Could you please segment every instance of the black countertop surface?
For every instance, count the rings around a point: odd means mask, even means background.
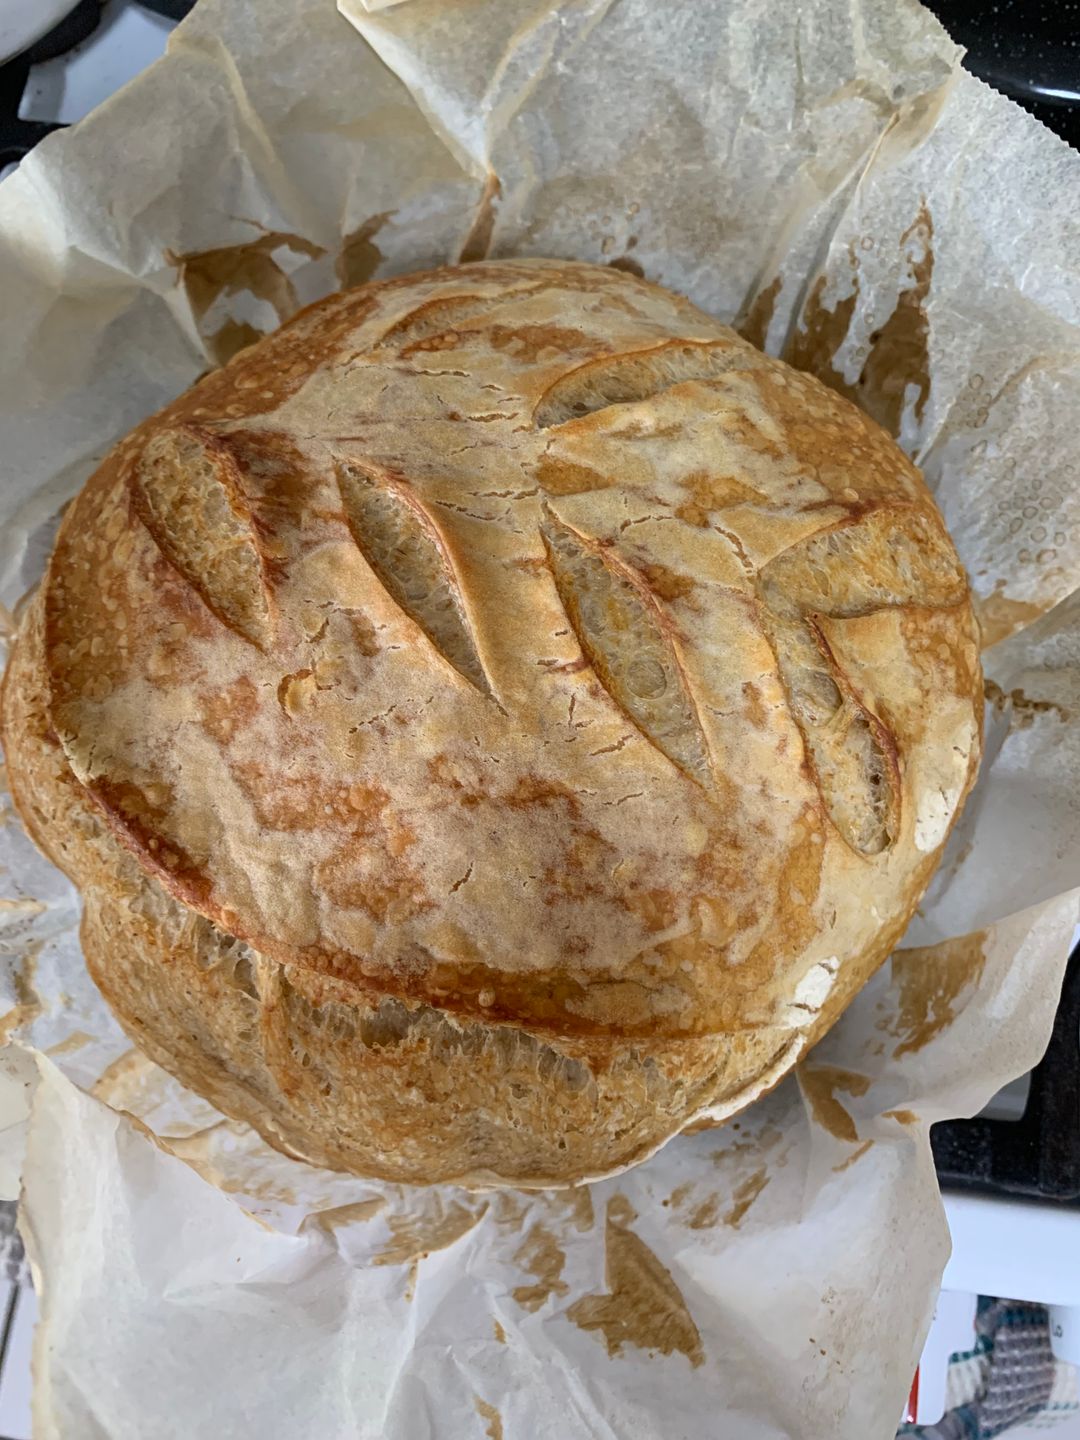
[[[925,0],[955,40],[967,50],[964,64],[971,72],[1021,104],[1073,145],[1080,149],[1080,0]]]

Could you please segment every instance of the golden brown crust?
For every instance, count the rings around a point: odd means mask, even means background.
[[[135,1044],[230,1116],[252,1124],[279,1150],[317,1164],[400,1182],[418,1178],[488,1185],[509,1179],[528,1186],[565,1183],[566,1175],[586,1175],[603,1153],[606,1165],[633,1163],[661,1145],[684,1113],[727,1090],[743,1091],[751,1066],[764,1060],[763,1085],[780,1072],[793,1038],[790,1032],[683,1040],[640,1050],[599,1038],[553,1046],[519,1029],[457,1023],[434,1008],[374,1000],[366,991],[267,960],[172,898],[117,840],[49,734],[43,687],[41,596],[28,614],[6,677],[5,727],[19,808],[34,839],[64,837],[52,856],[82,887],[85,901],[81,935],[89,972]],[[432,1111],[438,1114],[439,1148],[432,1150]]]
[[[734,1109],[814,1039],[887,952],[915,906],[974,774],[980,746],[981,682],[965,577],[920,476],[883,432],[846,401],[754,349],[680,299],[621,272],[553,262],[493,262],[378,284],[325,301],[206,379],[118,446],[68,511],[27,636],[4,725],[18,788],[29,794],[43,768],[85,812],[94,843],[66,867],[87,894],[86,949],[98,983],[150,1053],[227,1109],[322,1162],[399,1179],[560,1182],[629,1164],[697,1116]],[[240,944],[259,978],[245,1004],[219,985]],[[119,921],[139,885],[157,897],[138,941]],[[225,959],[200,967],[186,933]],[[32,828],[55,851],[53,821]]]

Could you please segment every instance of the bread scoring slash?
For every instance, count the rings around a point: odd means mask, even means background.
[[[679,297],[619,270],[553,261],[495,261],[439,270],[332,295],[207,377],[119,444],[66,513],[44,584],[27,614],[5,682],[4,737],[15,799],[30,833],[83,892],[83,946],[91,974],[136,1044],[182,1081],[289,1153],[319,1164],[397,1181],[550,1186],[593,1178],[637,1162],[689,1125],[726,1118],[777,1081],[834,1020],[902,934],[974,778],[981,744],[982,682],[966,577],[921,476],[886,434],[848,401],[756,349]]]

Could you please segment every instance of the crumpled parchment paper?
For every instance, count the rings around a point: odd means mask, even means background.
[[[796,1074],[727,1128],[677,1139],[644,1166],[586,1189],[530,1195],[374,1185],[284,1160],[133,1052],[86,977],[78,951],[78,898],[27,842],[6,801],[0,833],[0,951],[6,1049],[0,1053],[0,1190],[23,1193],[23,1227],[43,1295],[35,1362],[35,1433],[41,1440],[201,1435],[383,1440],[883,1438],[894,1434],[949,1244],[926,1135],[932,1120],[974,1111],[1043,1051],[1077,911],[1080,839],[1080,435],[1073,421],[1080,377],[1080,159],[1024,113],[958,69],[958,51],[915,0],[804,0],[792,7],[737,0],[342,0],[343,17],[328,0],[201,0],[160,62],[79,126],[42,144],[0,188],[0,424],[0,599],[7,628],[43,566],[57,513],[119,436],[201,373],[329,288],[466,257],[545,253],[624,265],[671,286],[842,390],[890,427],[925,470],[971,574],[988,644],[987,763],[908,940]]]

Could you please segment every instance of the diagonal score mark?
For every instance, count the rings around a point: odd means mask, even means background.
[[[361,553],[391,598],[425,634],[432,645],[465,680],[488,697],[492,692],[465,617],[459,582],[434,524],[403,482],[354,462],[342,462],[335,469],[348,529]]]
[[[867,857],[884,852],[898,835],[900,804],[899,759],[895,740],[880,718],[864,703],[841,668],[822,631],[819,619],[864,616],[901,605],[940,609],[958,605],[968,593],[966,578],[945,533],[925,513],[909,508],[884,507],[865,517],[830,527],[776,556],[760,573],[758,589],[764,631],[772,647],[793,719],[801,732],[815,779],[830,819],[851,849]]]
[[[458,340],[457,326],[495,317],[509,303],[542,288],[541,282],[518,284],[487,295],[474,292],[434,296],[408,312],[393,323],[378,339],[378,347],[395,347],[407,353],[411,351],[448,348]]]
[[[814,617],[785,611],[788,603],[765,585],[760,592],[764,603],[763,630],[773,650],[791,714],[801,734],[818,789],[831,821],[850,848],[867,857],[887,849],[898,833],[900,800],[899,767],[895,741],[877,716],[862,702],[840,667]]]
[[[270,639],[270,616],[264,561],[256,542],[254,525],[243,490],[238,462],[224,439],[191,424],[166,428],[149,441],[129,476],[129,490],[135,511],[169,564],[185,578],[210,610],[224,625],[258,648]]]
[[[546,390],[537,403],[532,420],[538,429],[549,429],[617,405],[632,404],[658,395],[677,385],[693,381],[710,381],[754,361],[757,355],[733,334],[731,338],[706,341],[670,341],[645,349],[588,361],[565,373]]]
[[[609,552],[586,540],[545,507],[541,532],[560,599],[583,652],[610,697],[646,739],[680,769],[703,787],[711,782],[710,760],[702,726],[682,675],[680,664],[652,594]]]

